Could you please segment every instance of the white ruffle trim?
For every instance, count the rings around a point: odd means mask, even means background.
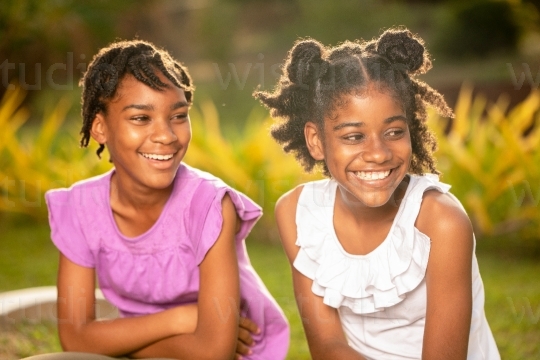
[[[418,215],[424,191],[431,188],[444,192],[448,192],[449,186],[439,182],[437,176],[412,176],[406,194],[387,237],[375,250],[366,255],[352,255],[345,252],[335,234],[333,226],[333,207],[337,184],[331,180],[324,180],[306,184],[299,199],[296,217],[298,236],[296,243],[300,248],[293,265],[298,271],[313,280],[312,291],[317,295],[323,297],[323,301],[326,305],[336,308],[343,306],[350,308],[355,314],[364,314],[382,311],[386,308],[398,304],[406,298],[406,294],[415,289],[422,281],[425,275],[429,256],[431,242],[428,236],[420,232],[414,225],[415,220]]]

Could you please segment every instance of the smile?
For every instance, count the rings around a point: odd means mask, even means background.
[[[173,159],[174,154],[170,154],[164,155],[157,154],[141,153],[142,156],[148,159],[154,160],[165,161],[170,160],[172,157]]]
[[[384,179],[390,175],[391,170],[386,170],[388,171],[370,171],[372,172],[360,171],[354,172],[355,175],[362,180],[379,180]]]

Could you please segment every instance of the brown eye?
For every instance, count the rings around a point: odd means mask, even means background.
[[[184,113],[182,114],[177,114],[172,117],[172,120],[178,120],[183,121],[187,119],[188,118],[188,114]]]
[[[131,117],[130,120],[132,120],[136,122],[145,122],[149,120],[148,116],[133,116],[135,117]]]
[[[386,134],[388,137],[393,138],[400,138],[406,132],[402,129],[390,129]]]
[[[364,139],[364,135],[362,134],[351,134],[343,137],[343,139],[344,139],[351,142],[356,142],[360,141]]]

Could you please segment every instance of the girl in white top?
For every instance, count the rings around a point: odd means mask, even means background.
[[[276,205],[276,217],[284,249],[291,262],[295,294],[312,357],[316,359],[501,359],[484,314],[484,292],[474,251],[475,241],[470,221],[459,201],[448,192],[449,186],[439,182],[432,152],[436,149],[436,140],[426,127],[426,104],[446,116],[453,116],[442,96],[414,76],[425,73],[432,65],[421,40],[403,28],[387,30],[377,39],[367,42],[346,42],[330,49],[311,39],[298,41],[289,53],[280,82],[273,93],[257,92],[255,96],[283,121],[274,126],[271,134],[286,152],[292,152],[308,172],[319,166],[328,179],[304,184],[285,194]]]

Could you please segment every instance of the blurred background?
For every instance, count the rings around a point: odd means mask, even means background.
[[[288,316],[294,331],[289,359],[309,359],[291,288],[289,270],[273,224],[273,205],[282,192],[320,175],[302,173],[301,168],[272,142],[267,132],[272,120],[251,95],[256,88],[272,90],[287,52],[297,38],[312,37],[327,45],[336,45],[344,40],[371,39],[389,27],[403,25],[424,39],[432,55],[434,68],[421,78],[443,94],[457,115],[453,122],[431,113],[430,124],[439,137],[438,159],[443,181],[451,184],[453,193],[462,201],[471,218],[477,238],[477,252],[486,288],[486,312],[504,359],[540,359],[540,286],[536,279],[540,269],[540,157],[538,149],[540,144],[540,1],[534,0],[400,0],[344,0],[322,1],[292,0],[119,0],[115,1],[31,0],[2,0],[0,7],[0,239],[0,291],[55,284],[57,254],[49,239],[44,192],[108,170],[111,164],[95,157],[95,143],[88,150],[77,147],[81,119],[78,81],[95,53],[114,40],[140,38],[162,46],[189,68],[197,88],[192,115],[194,138],[185,162],[211,172],[257,201],[266,211],[247,243],[255,267]],[[0,359],[11,359],[59,349],[54,323],[33,319],[18,323],[0,319]]]

